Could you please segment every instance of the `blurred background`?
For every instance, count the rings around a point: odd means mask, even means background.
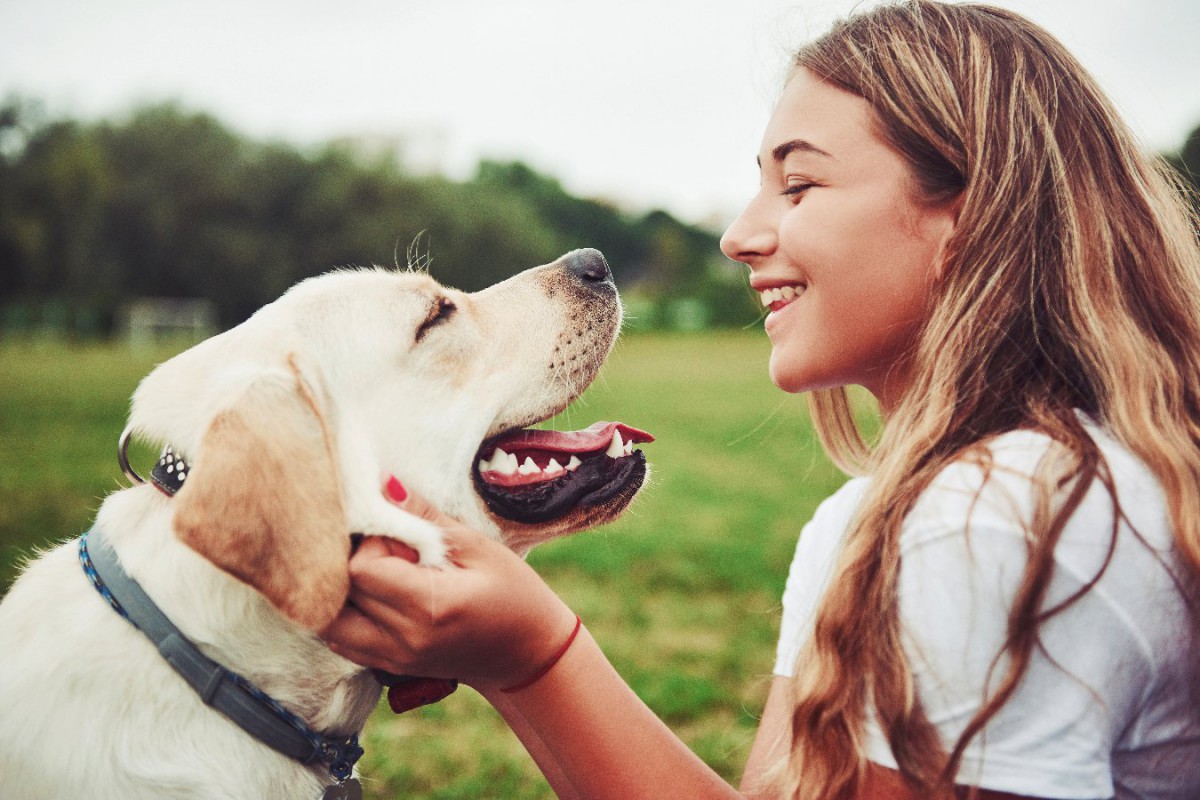
[[[0,5],[0,336],[35,332],[104,337],[130,325],[128,302],[138,298],[189,298],[207,302],[161,313],[220,328],[236,323],[300,278],[346,264],[402,264],[415,237],[442,281],[469,291],[583,244],[605,251],[629,302],[634,327],[699,328],[753,322],[755,309],[729,292],[742,278],[724,265],[714,241],[755,187],[757,142],[795,45],[861,3],[856,0],[718,0],[707,2],[616,0],[602,5],[534,0],[508,2],[351,0],[342,3],[214,0],[1,0]],[[1150,150],[1195,164],[1200,103],[1199,4],[1183,0],[1023,0],[1001,3],[1030,15],[1059,35],[1106,86]]]
[[[769,349],[743,271],[719,255],[717,237],[756,188],[758,140],[795,46],[862,3],[851,0],[611,0],[605,3],[439,0],[240,0],[0,0],[0,592],[7,590],[25,556],[85,530],[103,496],[124,484],[113,454],[136,382],[155,364],[203,337],[238,323],[298,280],[341,266],[422,264],[446,284],[473,291],[582,245],[601,248],[610,261],[627,309],[627,330],[596,385],[553,426],[582,428],[597,419],[619,419],[654,432],[652,483],[627,517],[609,527],[539,548],[530,559],[584,619],[633,688],[723,775],[736,781],[749,746],[771,668],[780,594],[798,531],[817,503],[845,479],[823,457],[801,403],[773,389],[764,370]],[[1102,82],[1145,145],[1187,175],[1200,175],[1200,5],[1191,0],[1005,0],[1058,35]],[[466,690],[436,706],[395,718],[382,709],[368,729],[364,781],[369,798],[539,798],[551,796],[532,764],[482,701]],[[134,452],[143,472],[156,455],[152,442]]]

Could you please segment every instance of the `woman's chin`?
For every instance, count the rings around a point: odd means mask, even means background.
[[[775,386],[785,392],[797,394],[814,388],[813,382],[803,370],[797,369],[795,363],[789,363],[789,360],[776,349],[772,351],[769,363],[769,375]]]

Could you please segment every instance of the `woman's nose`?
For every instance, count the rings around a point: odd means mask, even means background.
[[[746,207],[727,229],[720,240],[720,248],[727,257],[735,261],[748,263],[758,258],[769,255],[775,250],[777,239],[776,232],[762,206],[761,199],[756,197]]]

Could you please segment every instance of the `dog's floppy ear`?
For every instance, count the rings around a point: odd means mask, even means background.
[[[175,535],[208,560],[260,591],[285,615],[309,630],[320,630],[333,620],[345,601],[349,585],[347,566],[350,546],[328,406],[318,384],[306,380],[292,355],[287,358],[287,369],[271,369],[254,376],[212,417],[193,457],[187,481],[175,497]]]

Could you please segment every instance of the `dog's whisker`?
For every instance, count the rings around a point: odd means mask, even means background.
[[[427,230],[420,230],[408,246],[406,253],[407,268],[409,272],[416,272],[429,273],[432,261],[431,247],[427,234]],[[421,245],[423,237],[425,241],[425,249],[423,254],[421,251]]]
[[[397,272],[401,270],[400,261],[400,236],[396,236],[396,244],[391,246],[391,265],[396,267]],[[404,257],[408,258],[408,252],[404,253]]]

